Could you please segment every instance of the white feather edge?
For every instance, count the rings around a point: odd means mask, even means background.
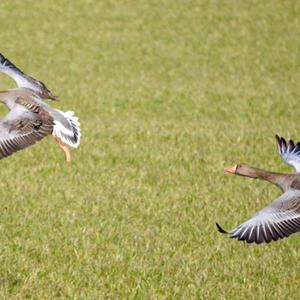
[[[3,67],[1,71],[11,77],[16,83],[18,87],[33,88],[33,86],[25,77],[20,74],[19,74],[12,69],[5,65],[3,65]]]
[[[62,135],[62,133],[71,137],[75,136],[74,135],[73,131],[70,130],[64,126],[59,121],[55,120],[54,121],[54,126],[53,131],[54,135],[58,137],[60,139],[66,144],[74,148],[78,147],[80,143],[81,134],[80,127],[80,123],[78,117],[75,116],[73,111],[68,111],[66,112],[60,111],[66,118],[71,124],[72,127],[75,127],[75,129],[78,133],[78,139],[77,143],[73,143],[70,141],[65,139]]]

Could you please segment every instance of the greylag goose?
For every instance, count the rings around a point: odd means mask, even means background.
[[[229,234],[230,238],[234,238],[251,243],[268,243],[291,235],[300,231],[300,143],[295,144],[291,139],[287,144],[285,139],[276,135],[279,152],[284,162],[295,168],[296,173],[287,174],[270,172],[252,167],[243,164],[239,164],[225,168],[225,172],[243,176],[265,180],[276,185],[282,190],[283,194],[268,206],[259,211],[247,221],[228,232],[223,229],[218,223],[216,223],[218,230],[222,233]]]
[[[55,141],[63,151],[67,162],[71,162],[71,157],[68,146],[75,148],[79,147],[81,135],[79,119],[70,111],[64,112],[60,110],[53,108],[43,101],[46,99],[57,100],[57,97],[41,82],[27,75],[1,54],[0,55],[0,72],[5,73],[15,80],[18,88],[0,92],[0,102],[4,103],[10,111],[7,115],[0,119],[0,159],[4,158],[35,143],[48,135],[52,134]]]

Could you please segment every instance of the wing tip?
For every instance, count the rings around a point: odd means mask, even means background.
[[[286,143],[286,139],[283,137],[277,134],[275,134],[275,137],[278,143],[279,144]]]
[[[281,155],[287,152],[289,148],[290,149],[293,149],[294,147],[294,142],[291,140],[287,141],[284,137],[280,136],[277,133],[275,136],[276,138],[279,152]]]
[[[229,233],[225,230],[216,222],[216,225],[219,232],[223,234],[227,234]]]
[[[299,152],[300,150],[300,142],[295,143],[292,139],[288,140],[287,141],[284,137],[280,137],[277,133],[275,136],[277,141],[277,144],[279,149],[279,153],[282,154],[289,152],[289,153],[296,152],[294,151]],[[299,154],[298,152],[297,154]]]
[[[7,61],[8,61],[6,57],[1,53],[0,54],[0,63],[3,67]]]

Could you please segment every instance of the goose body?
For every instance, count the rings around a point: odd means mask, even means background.
[[[14,79],[18,88],[0,92],[0,102],[4,103],[10,111],[7,115],[0,120],[0,159],[6,157],[35,143],[48,135],[52,134],[59,147],[63,150],[67,161],[72,160],[67,146],[75,147],[79,147],[80,139],[80,124],[78,119],[73,112],[64,112],[54,108],[43,101],[46,99],[56,100],[57,99],[43,83],[29,76],[24,73],[1,54],[0,55],[0,72],[6,73]]]
[[[271,172],[255,168],[242,164],[240,164],[225,168],[225,172],[257,179],[265,180],[277,186],[282,190],[283,194],[268,206],[259,211],[247,221],[228,232],[223,229],[219,224],[217,224],[218,230],[222,233],[229,234],[230,237],[250,243],[268,243],[291,235],[300,231],[300,143],[295,144],[291,139],[288,143],[284,139],[276,135],[278,149],[283,161],[295,168],[296,173],[284,174]]]

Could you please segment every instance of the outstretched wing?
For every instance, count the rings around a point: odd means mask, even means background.
[[[15,80],[16,83],[18,87],[30,88],[31,89],[37,92],[41,98],[46,99],[57,100],[57,96],[53,95],[43,82],[37,80],[27,75],[16,66],[9,60],[0,53],[0,72],[2,72],[8,75]]]
[[[295,168],[296,172],[300,172],[300,143],[294,144],[295,143],[291,140],[287,143],[285,139],[276,135],[279,153],[284,161],[289,165]]]
[[[260,211],[250,219],[244,223],[238,226],[229,232],[230,237],[250,243],[256,243],[258,244],[264,242],[268,243],[291,235],[300,231],[300,191],[296,190],[289,190],[271,204]],[[226,231],[217,224],[219,231],[223,233],[227,233]]]
[[[0,120],[0,159],[4,158],[37,142],[47,135],[52,133],[54,123],[50,115],[38,105],[23,99],[18,99],[17,102],[13,108],[4,118]]]

